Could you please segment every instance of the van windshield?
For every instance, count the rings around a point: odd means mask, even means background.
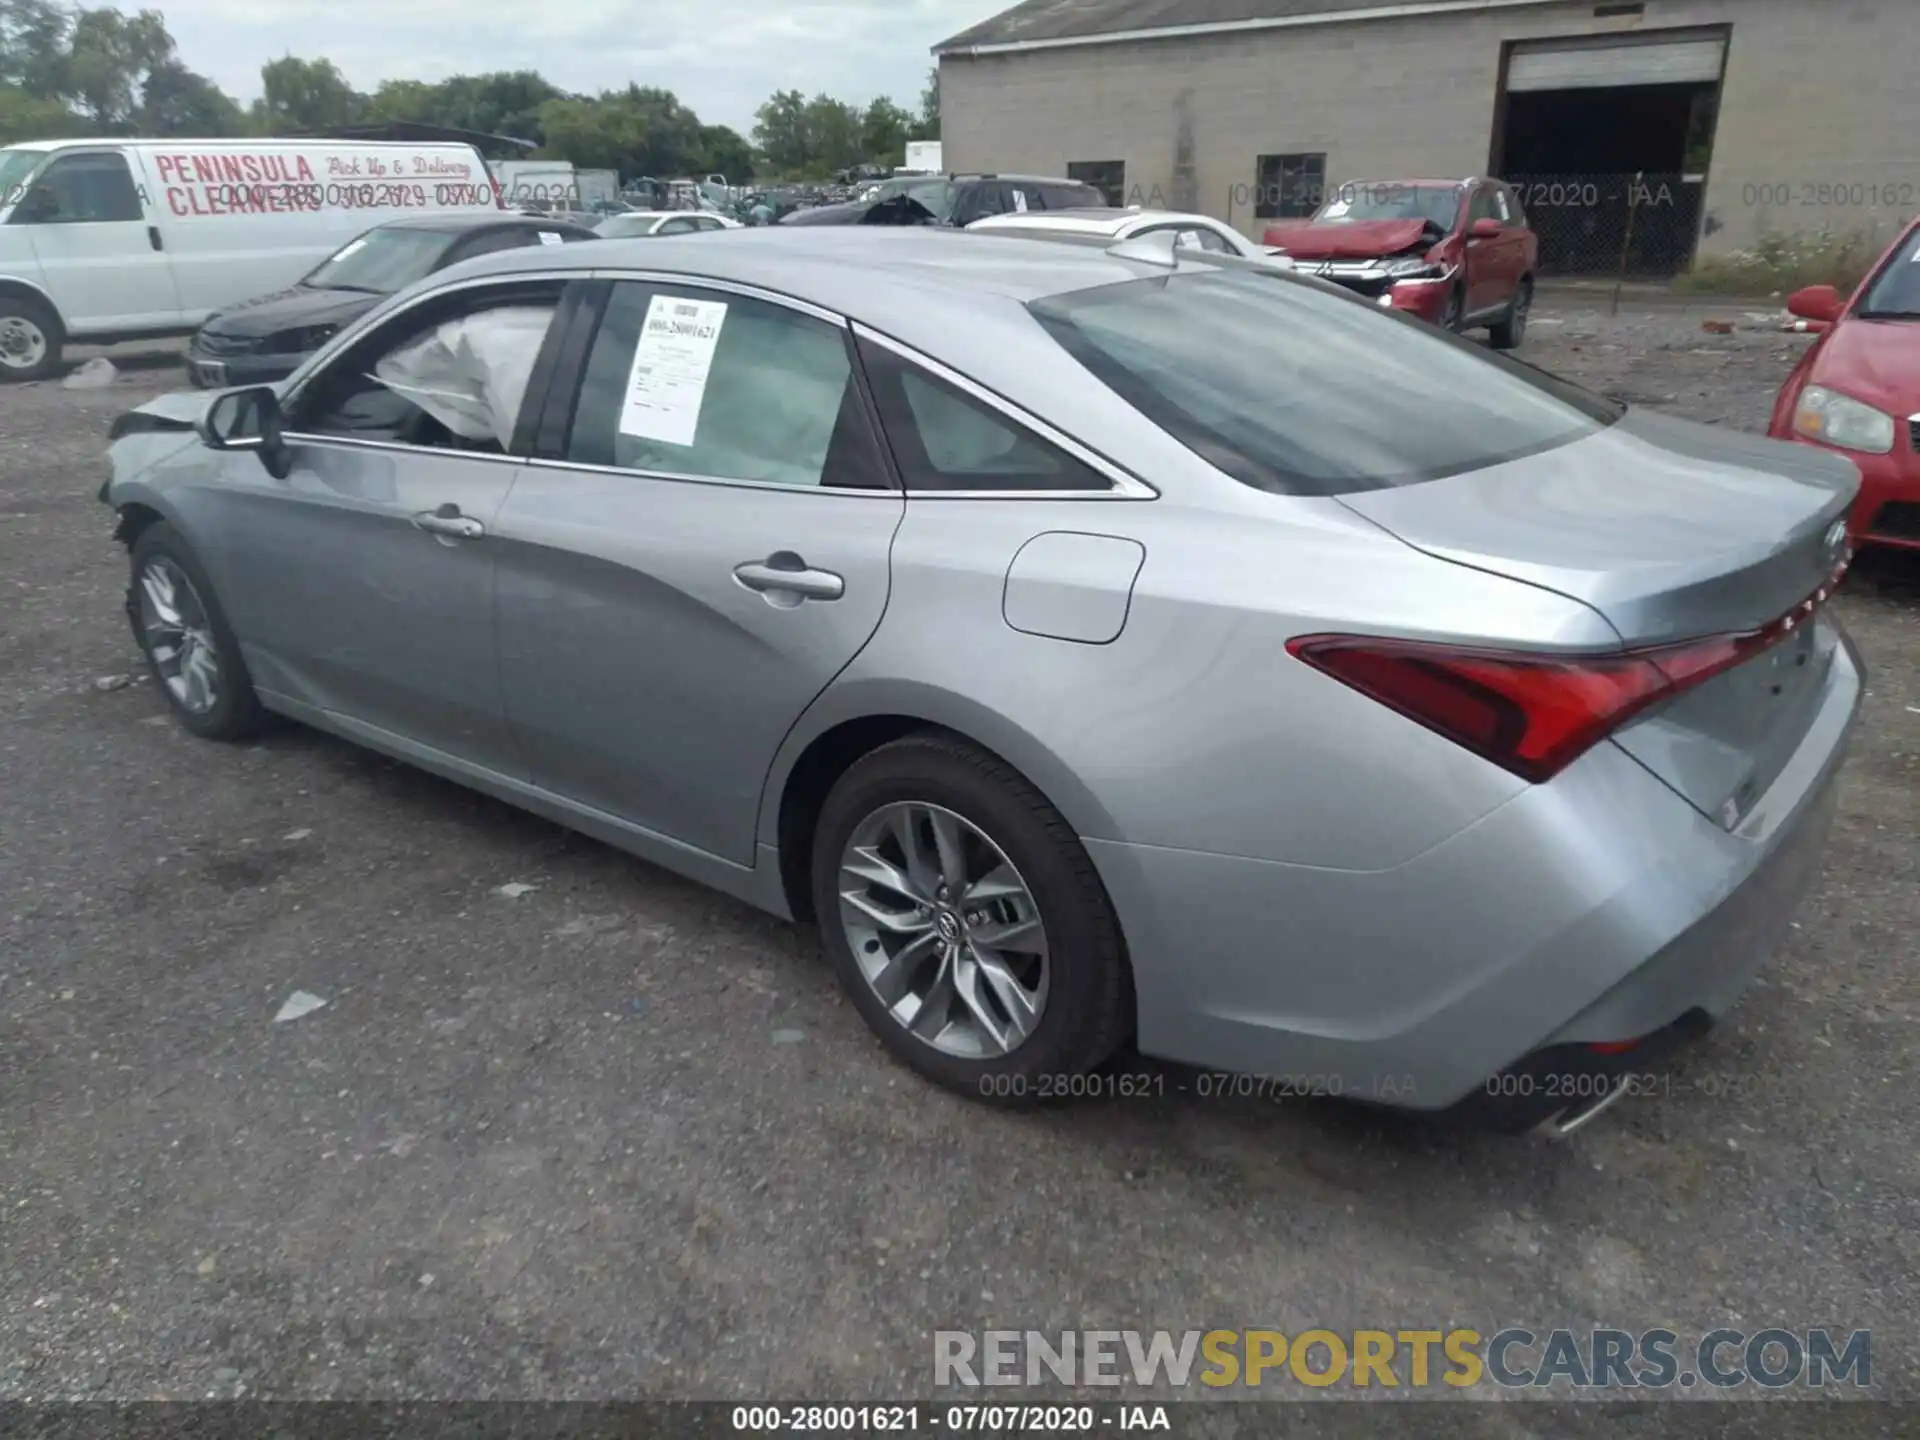
[[[383,227],[370,230],[343,247],[299,282],[305,288],[345,290],[377,294],[393,294],[432,272],[454,238],[443,231],[410,227]]]
[[[39,150],[8,148],[0,150],[0,209],[9,208],[21,199],[26,179],[46,157],[47,152]]]
[[[1332,495],[1412,484],[1520,458],[1573,442],[1616,421],[1620,407],[1535,369],[1421,322],[1277,272],[1185,271],[1096,287],[1032,302],[1027,308],[1062,347],[1146,416],[1226,474],[1257,488],[1285,494]]]

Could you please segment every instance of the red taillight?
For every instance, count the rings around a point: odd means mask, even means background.
[[[1814,596],[1762,629],[1739,635],[1710,637],[1667,646],[1597,655],[1540,655],[1371,637],[1321,634],[1298,637],[1287,644],[1292,655],[1531,782],[1548,780],[1637,714],[1752,659],[1790,635],[1829,597],[1846,569],[1844,562]]]

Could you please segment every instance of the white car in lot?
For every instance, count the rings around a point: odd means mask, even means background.
[[[713,212],[684,210],[669,211],[628,211],[607,216],[591,227],[603,238],[621,239],[744,228],[738,222]]]
[[[368,228],[402,217],[499,210],[493,183],[480,154],[468,145],[314,140],[86,140],[35,142],[0,148],[0,379],[31,380],[54,373],[66,342],[96,343],[190,333],[209,316],[242,302],[286,287]]]
[[[1254,243],[1222,221],[1201,214],[1134,207],[1088,208],[1043,211],[1017,211],[985,217],[965,227],[974,232],[1014,235],[1030,239],[1051,239],[1108,245],[1149,235],[1173,234],[1175,248],[1195,248],[1269,262],[1284,260],[1284,251]]]

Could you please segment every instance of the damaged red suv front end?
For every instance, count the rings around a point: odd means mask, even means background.
[[[1262,241],[1285,252],[1302,272],[1327,279],[1388,308],[1406,311],[1451,330],[1488,327],[1497,348],[1519,345],[1531,304],[1538,247],[1515,195],[1502,181],[1479,178],[1463,180],[1352,181],[1334,188],[1312,218],[1268,225]]]

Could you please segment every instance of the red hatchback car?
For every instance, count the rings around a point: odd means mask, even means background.
[[[1769,430],[1771,437],[1842,451],[1857,463],[1864,483],[1848,520],[1854,543],[1920,550],[1920,220],[1914,222],[1849,298],[1827,285],[1797,291],[1787,302],[1793,315],[1824,324],[1826,330],[1795,367],[1777,397]]]
[[[1264,244],[1282,249],[1301,272],[1315,275],[1372,298],[1383,307],[1404,310],[1451,330],[1488,327],[1494,347],[1507,350],[1521,344],[1532,300],[1539,244],[1512,189],[1497,178],[1476,177],[1463,180],[1348,181],[1333,188],[1312,218],[1271,224],[1264,232]]]

